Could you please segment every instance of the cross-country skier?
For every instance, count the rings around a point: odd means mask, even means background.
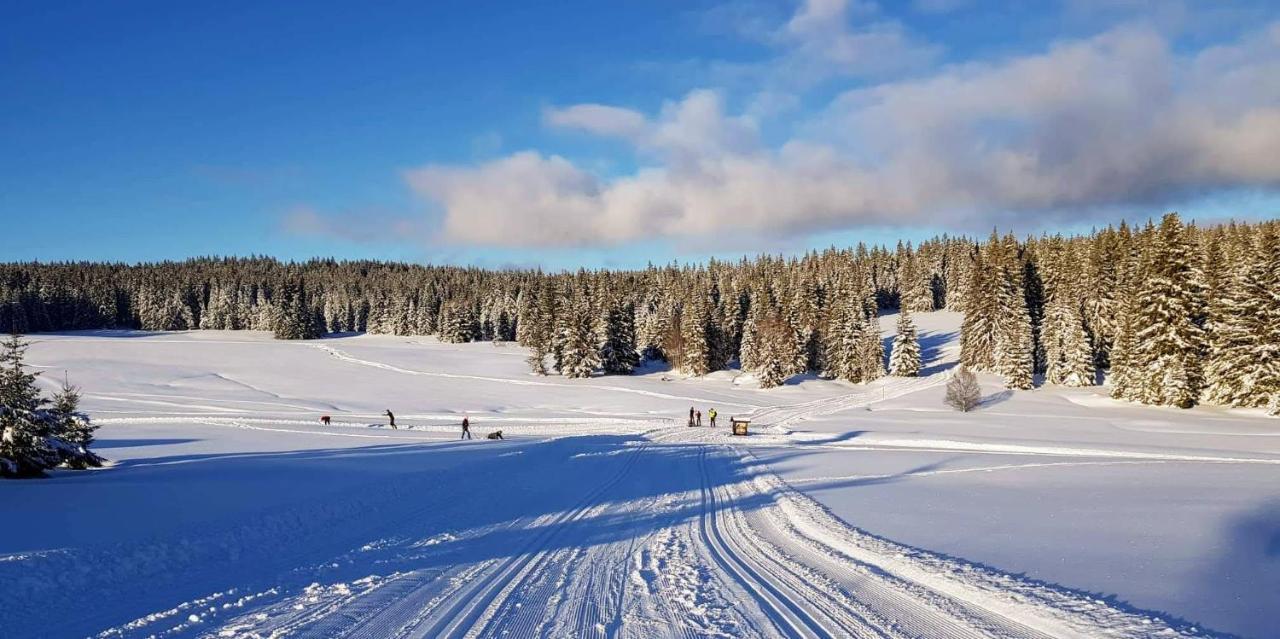
[[[393,413],[387,408],[385,414],[389,419],[389,425],[394,429],[398,429],[395,421],[395,417]]]
[[[460,439],[472,439],[469,427],[470,425],[469,418],[465,415],[462,421],[462,434]]]
[[[716,421],[717,413],[716,409],[712,408],[708,411],[709,421],[709,426],[713,429],[716,425]]]

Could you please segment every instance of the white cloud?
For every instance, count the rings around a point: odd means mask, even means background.
[[[841,94],[791,140],[772,148],[761,143],[756,116],[729,114],[720,93],[702,90],[664,105],[652,119],[630,109],[584,104],[547,112],[547,123],[627,139],[650,164],[633,174],[609,180],[598,178],[563,158],[527,151],[475,167],[429,166],[406,174],[414,191],[442,206],[446,238],[476,244],[573,246],[746,231],[783,235],[875,224],[920,224],[978,228],[1011,215],[1050,216],[1120,205],[1154,205],[1216,189],[1280,187],[1280,25],[1276,23],[1234,42],[1179,56],[1158,32],[1124,27],[1084,40],[1058,43],[1042,53],[991,63],[947,66],[928,78],[877,84]]]
[[[939,46],[914,39],[900,22],[880,17],[878,7],[872,3],[858,0],[805,0],[790,20],[774,34],[774,39],[787,52],[773,63],[774,73],[797,82],[813,82],[834,76],[876,76],[904,70],[920,68],[936,58],[940,51]]]
[[[553,108],[543,111],[544,122],[551,126],[563,128],[578,129],[597,135],[631,139],[641,134],[646,125],[646,119],[644,115],[634,110],[612,106],[597,104],[581,104],[563,108]]]

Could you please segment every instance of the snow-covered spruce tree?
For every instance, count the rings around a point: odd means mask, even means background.
[[[978,406],[981,400],[981,389],[976,376],[967,366],[961,364],[956,369],[946,386],[945,403],[963,412],[967,412]]]
[[[74,469],[83,469],[102,466],[102,458],[90,451],[89,447],[94,442],[93,434],[96,429],[87,415],[79,411],[80,392],[65,379],[62,386],[55,395],[47,412],[52,424],[53,436],[52,444],[59,456],[62,465]]]
[[[1016,289],[1014,282],[1005,281],[1002,285],[997,296],[1001,303],[1000,314],[997,320],[995,360],[995,372],[1003,377],[1006,388],[1026,390],[1032,388],[1034,364],[1034,340],[1031,320],[1027,312],[1024,299]]]
[[[289,282],[282,287],[274,305],[274,316],[272,324],[273,336],[277,339],[289,340],[314,339],[320,337],[320,330],[314,314],[308,302],[304,286],[299,282]]]
[[[699,376],[709,372],[711,345],[708,339],[707,328],[708,318],[704,304],[695,299],[685,305],[681,313],[679,330],[683,347],[680,351],[680,361],[672,363],[679,369],[689,374]]]
[[[530,291],[523,298],[527,307],[522,309],[519,323],[520,343],[529,349],[530,353],[526,360],[532,372],[539,375],[544,375],[548,373],[546,358],[550,351],[554,327],[546,314],[552,313],[554,305],[552,300],[542,299],[543,292],[535,295]]]
[[[896,329],[896,334],[893,341],[890,356],[889,374],[898,377],[914,377],[919,375],[921,368],[921,353],[916,328],[908,312],[904,310],[899,313]]]
[[[1268,407],[1280,393],[1280,241],[1272,227],[1264,227],[1258,235],[1253,249],[1236,268],[1222,291],[1215,296],[1210,315],[1213,327],[1209,342],[1209,357],[1205,372],[1207,386],[1204,401],[1225,405],[1255,407]]]
[[[947,240],[945,271],[946,269],[945,282],[946,287],[944,303],[947,310],[964,312],[965,290],[970,282],[971,276],[973,245],[969,241],[960,239]]]
[[[1202,359],[1205,351],[1205,339],[1202,322],[1204,292],[1185,229],[1176,212],[1165,215],[1152,239],[1136,301],[1137,330],[1135,336],[1134,361],[1130,363],[1135,372],[1136,399],[1142,403],[1188,408],[1196,404],[1203,387]]]
[[[517,313],[516,326],[516,341],[520,346],[531,347],[530,332],[534,329],[537,313],[537,300],[536,295],[532,289],[520,290],[516,300]]]
[[[981,253],[975,253],[969,271],[970,279],[965,289],[965,296],[963,301],[964,315],[961,326],[961,362],[975,370],[993,370],[995,362],[995,331],[998,303],[995,291],[996,283]]]
[[[796,283],[787,299],[784,310],[784,315],[795,345],[794,350],[795,355],[790,367],[790,372],[796,374],[808,371],[815,352],[814,342],[817,317],[812,298],[806,292],[804,284]]]
[[[928,312],[934,310],[934,296],[931,286],[931,273],[920,254],[911,252],[910,245],[906,246],[899,284],[901,288],[900,308],[912,312]]]
[[[795,340],[790,326],[777,311],[771,309],[763,315],[758,327],[759,355],[760,361],[755,373],[761,388],[773,388],[781,385],[793,374],[792,366],[795,356]]]
[[[1076,387],[1092,385],[1094,381],[1094,360],[1091,345],[1085,329],[1079,287],[1077,254],[1059,238],[1050,238],[1042,247],[1045,299],[1045,313],[1040,336],[1046,359],[1046,382]]]
[[[859,368],[862,382],[869,382],[883,377],[886,373],[884,344],[880,333],[878,319],[873,312],[869,317],[865,315],[858,334],[858,346]]]
[[[763,293],[756,291],[750,295],[749,308],[743,325],[741,342],[739,350],[739,365],[742,370],[754,370],[759,367],[761,360],[759,355],[760,345],[759,331],[764,318],[765,309],[768,302]]]
[[[1043,321],[1045,301],[1042,277],[1034,257],[1030,255],[1024,255],[1022,259],[1022,271],[1021,284],[1030,321],[1032,334],[1033,373],[1044,373],[1046,366],[1046,358],[1041,333],[1043,329]]]
[[[200,330],[237,330],[233,313],[233,294],[227,287],[216,284],[210,290],[208,303],[200,317]]]
[[[992,371],[1002,376],[1006,387],[1012,389],[1030,389],[1033,383],[1034,353],[1035,346],[1031,318],[1027,308],[1022,282],[1022,269],[1016,258],[1016,243],[1010,235],[992,245],[992,258],[989,262],[994,272],[994,295],[989,295],[994,301],[994,343]]]
[[[600,364],[599,352],[594,324],[589,302],[585,295],[579,294],[572,302],[569,311],[561,315],[560,322],[561,349],[559,367],[561,374],[571,378],[588,378]]]
[[[17,477],[33,477],[43,475],[44,471],[57,465],[62,460],[51,442],[52,424],[44,407],[47,402],[36,386],[36,374],[25,371],[23,360],[27,345],[16,335],[11,335],[0,347],[0,476]]]
[[[603,314],[598,324],[600,332],[599,341],[599,358],[604,372],[611,374],[630,374],[639,363],[639,356],[636,347],[634,317],[633,311],[611,295],[603,304]]]
[[[439,333],[438,337],[442,342],[451,343],[466,343],[475,339],[478,334],[478,323],[470,304],[465,302],[454,302],[442,307]]]

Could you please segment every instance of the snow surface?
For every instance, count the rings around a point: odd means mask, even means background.
[[[0,637],[159,637],[720,636],[1017,637],[1280,636],[1280,422],[1249,411],[1159,409],[1112,402],[1102,389],[1047,388],[1009,394],[985,377],[986,401],[974,414],[953,413],[942,405],[943,386],[957,355],[958,314],[917,314],[926,376],[855,385],[806,377],[767,392],[731,370],[693,379],[652,367],[641,375],[573,380],[528,375],[520,347],[485,344],[448,345],[425,338],[359,336],[282,343],[251,332],[92,332],[35,336],[29,359],[52,385],[68,370],[100,428],[97,450],[113,462],[109,468],[0,483]],[[683,426],[690,405],[754,419],[751,438]],[[464,413],[478,437],[501,428],[508,441],[457,441]],[[402,428],[391,430],[380,415],[390,407]],[[896,317],[881,318],[888,336]]]

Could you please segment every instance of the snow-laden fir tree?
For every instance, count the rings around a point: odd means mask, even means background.
[[[1221,291],[1215,296],[1210,315],[1213,328],[1209,342],[1209,362],[1205,371],[1207,386],[1205,396],[1206,401],[1225,405],[1267,408],[1280,394],[1280,242],[1273,227],[1262,228],[1248,254],[1244,255]]]
[[[0,476],[29,477],[42,475],[45,470],[53,467],[61,461],[51,442],[52,428],[44,410],[47,401],[41,394],[36,384],[37,373],[27,372],[22,363],[27,345],[16,335],[11,335],[0,347]]]
[[[768,301],[765,293],[757,290],[751,293],[747,315],[743,325],[741,342],[739,352],[739,365],[742,370],[754,370],[758,368],[761,362],[760,353],[760,328],[765,319],[765,312]]]
[[[599,350],[593,318],[589,302],[584,294],[578,294],[573,300],[569,309],[558,317],[559,325],[558,330],[560,349],[558,369],[564,376],[572,378],[588,378],[600,365]]]
[[[994,273],[993,282],[994,290],[985,294],[994,300],[993,363],[991,370],[1002,377],[1007,388],[1014,389],[1031,389],[1033,382],[1035,344],[1031,318],[1027,306],[1022,279],[1023,272],[1016,255],[1016,243],[1010,235],[1002,240],[991,244],[991,257],[988,262]],[[973,306],[982,306],[980,302]]]
[[[905,309],[900,312],[896,327],[896,334],[893,341],[890,356],[889,374],[898,377],[914,377],[919,375],[921,368],[921,352],[916,328],[909,313]]]
[[[796,345],[791,327],[776,309],[768,309],[762,313],[761,319],[757,327],[757,335],[759,355],[759,366],[754,370],[761,388],[773,388],[781,385],[793,374],[793,365],[796,355]]]
[[[802,373],[810,368],[816,352],[816,338],[817,312],[812,298],[803,283],[795,283],[788,297],[784,311],[795,346],[794,351],[795,355],[789,370],[794,374]]]
[[[919,253],[912,253],[909,244],[906,249],[906,255],[900,277],[901,296],[899,306],[910,312],[928,312],[934,310],[934,295],[931,286],[931,278],[932,274]]]
[[[1135,304],[1136,334],[1132,361],[1134,397],[1144,403],[1188,408],[1196,404],[1203,387],[1202,363],[1205,352],[1205,339],[1203,327],[1204,293],[1186,230],[1175,212],[1164,216],[1151,241],[1137,295],[1131,301]]]
[[[479,332],[476,316],[471,306],[465,303],[450,303],[441,308],[440,325],[438,337],[442,342],[451,343],[468,343],[478,336]]]
[[[54,396],[52,404],[41,394],[36,384],[37,373],[27,372],[23,363],[26,344],[14,334],[0,346],[0,476],[15,477],[41,476],[45,470],[59,466],[76,469],[100,466],[102,459],[89,450],[95,429],[88,417],[78,410],[79,391],[66,382]]]
[[[945,403],[963,412],[967,412],[978,406],[981,400],[981,389],[976,376],[966,365],[962,364],[957,367],[946,385]]]
[[[534,328],[534,324],[537,312],[537,303],[536,296],[532,290],[521,290],[516,299],[517,314],[515,338],[518,344],[525,347],[531,347],[530,333]]]
[[[103,459],[89,450],[94,440],[93,434],[96,429],[87,415],[79,411],[80,391],[66,379],[53,398],[47,413],[47,418],[51,421],[53,446],[58,453],[62,465],[74,469],[83,469],[102,466]]]
[[[299,282],[289,282],[283,286],[275,301],[274,308],[275,315],[273,320],[272,329],[275,338],[287,340],[306,339],[314,339],[320,336],[319,327],[309,303],[304,286]]]
[[[879,328],[878,318],[874,314],[869,317],[864,317],[858,336],[858,353],[860,361],[859,368],[862,382],[869,382],[881,378],[886,374],[884,345]]]
[[[1094,381],[1094,359],[1090,341],[1085,329],[1078,275],[1080,266],[1076,252],[1059,238],[1050,238],[1042,247],[1045,312],[1040,336],[1045,355],[1046,365],[1045,373],[1047,382],[1076,387],[1092,385]]]
[[[1034,257],[1029,255],[1023,255],[1021,285],[1031,326],[1033,348],[1032,352],[1033,360],[1032,373],[1043,373],[1046,366],[1046,356],[1044,350],[1044,343],[1041,337],[1045,307],[1045,300],[1042,275]]]
[[[1007,280],[1001,284],[996,296],[1000,303],[996,334],[995,363],[994,371],[1002,377],[1006,388],[1027,390],[1033,387],[1034,353],[1035,345],[1031,319],[1027,311],[1024,298],[1017,289],[1015,282]]]
[[[634,317],[633,311],[611,296],[603,305],[603,314],[598,323],[600,332],[599,341],[599,356],[604,372],[611,374],[630,374],[639,363],[639,356],[636,347]]]
[[[961,362],[974,370],[993,370],[995,363],[995,336],[998,305],[997,297],[994,293],[996,282],[982,256],[979,252],[973,256],[969,271],[970,279],[965,289],[966,297],[963,305],[965,309],[961,327]]]

